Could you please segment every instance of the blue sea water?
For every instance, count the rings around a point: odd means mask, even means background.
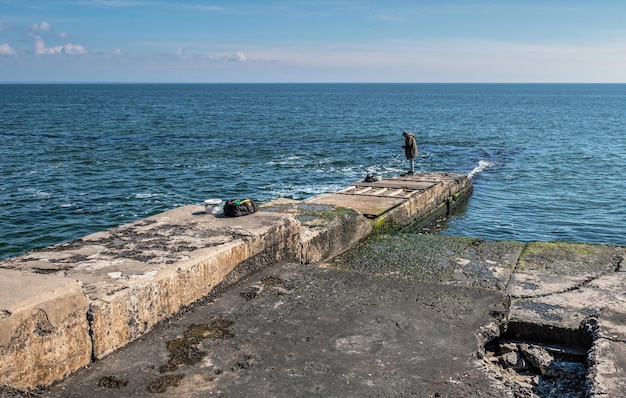
[[[79,237],[186,204],[198,204],[209,198],[251,197],[263,202],[282,196],[300,199],[340,189],[372,172],[384,176],[394,176],[406,169],[401,131],[410,130],[416,133],[420,152],[417,170],[470,173],[475,190],[466,207],[446,221],[440,233],[496,240],[543,241],[569,241],[626,245],[626,138],[626,85],[612,84],[236,84],[0,84],[0,259]]]

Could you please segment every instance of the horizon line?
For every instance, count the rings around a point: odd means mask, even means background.
[[[52,80],[48,81],[40,80],[26,80],[24,81],[0,81],[0,85],[21,84],[465,84],[469,85],[474,84],[562,84],[579,84],[583,85],[592,84],[626,84],[626,82],[517,82],[513,81],[509,82],[448,82],[444,81],[438,82],[346,82],[339,82],[335,81],[321,82],[308,82],[304,81],[282,82],[235,82],[197,82],[191,81],[187,82],[165,81],[71,81],[60,80],[58,81]]]

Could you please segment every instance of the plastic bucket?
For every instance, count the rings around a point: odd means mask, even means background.
[[[204,201],[205,211],[208,214],[214,214],[219,212],[222,201],[221,199],[208,199]]]

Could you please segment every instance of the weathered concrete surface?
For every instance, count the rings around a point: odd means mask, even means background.
[[[476,364],[480,362],[477,356],[481,343],[473,332],[496,322],[486,309],[503,313],[505,300],[501,292],[417,282],[404,278],[379,276],[284,263],[263,271],[215,300],[161,326],[155,332],[42,394],[47,397],[68,397],[155,396],[151,391],[160,391],[159,396],[288,397],[308,396],[329,397],[382,396],[469,396],[478,393],[487,397],[500,397],[497,383]],[[210,331],[222,326],[220,334]],[[182,354],[176,348],[186,346]],[[205,331],[198,338],[198,330]]]
[[[300,231],[300,246],[296,256],[302,264],[307,264],[320,261],[337,255],[356,245],[356,244],[369,236],[372,230],[372,223],[360,213],[348,208],[325,204],[314,204],[282,198],[262,205],[261,210],[267,212],[275,212],[293,215],[300,223],[302,227]]]
[[[626,291],[623,275],[624,248],[608,246],[501,242],[442,236],[408,234],[375,236],[328,262],[312,266],[280,263],[248,278],[226,292],[157,327],[155,331],[40,394],[52,397],[106,397],[123,395],[153,396],[151,391],[162,391],[162,396],[239,396],[280,397],[305,396],[532,397],[621,397],[624,390],[626,355],[623,338],[626,327],[622,301]],[[595,280],[577,285],[565,279],[563,292],[550,277],[546,288],[536,279],[535,291],[544,293],[529,298],[530,285],[522,282],[539,270],[547,275],[595,275]],[[584,300],[564,300],[559,306],[543,304],[548,297],[577,293],[586,298],[589,315],[580,325],[571,324]],[[510,356],[524,355],[528,364],[522,366],[506,360]],[[583,358],[565,360],[557,356],[559,352]],[[518,297],[510,292],[527,292]],[[606,294],[607,301],[596,299]]]
[[[148,332],[154,325],[208,294],[227,277],[230,284],[254,270],[281,260],[311,263],[339,254],[368,236],[372,230],[372,222],[349,206],[278,200],[264,206],[260,212],[250,216],[232,219],[205,213],[201,206],[187,206],[69,242],[2,261],[0,268],[36,274],[48,274],[77,281],[89,303],[85,316],[91,344],[83,352],[93,359],[100,359]],[[31,377],[15,385],[15,380],[24,376],[13,366],[0,376],[0,384],[30,388],[48,384],[57,377]],[[56,362],[42,352],[38,357],[29,357],[30,362],[25,365],[31,375],[41,375],[44,370],[56,367]],[[11,293],[14,288],[9,280],[0,279],[0,288]],[[389,213],[397,212],[397,203],[384,209]],[[63,367],[51,374],[67,374],[67,370]],[[400,201],[414,201],[411,193]],[[7,316],[12,326],[17,317]],[[429,186],[438,186],[444,184],[430,181]],[[16,332],[5,328],[5,336]],[[427,187],[419,186],[422,195]],[[39,351],[32,349],[28,355]],[[408,184],[421,184],[414,181]]]
[[[587,374],[588,392],[594,396],[620,397],[626,389],[626,356],[622,355],[626,349],[626,264],[624,247],[567,243],[553,243],[535,242],[527,244],[512,242],[487,242],[482,240],[428,235],[393,235],[388,237],[378,236],[334,259],[333,266],[349,270],[357,270],[389,275],[397,275],[450,285],[495,289],[506,292],[511,303],[499,331],[521,339],[538,340],[546,344],[555,342],[579,348],[581,341],[589,339],[588,360],[591,365]],[[531,384],[538,396],[544,396],[528,375],[522,376],[510,371],[502,371],[505,380],[522,385]]]
[[[424,281],[459,286],[504,290],[515,269],[519,257],[524,247],[524,243],[514,242],[487,242],[483,240],[451,237],[443,237],[435,235],[397,234],[380,234],[372,237],[363,244],[357,246],[344,254],[333,259],[331,266],[341,269],[388,275],[396,275]]]
[[[47,385],[62,378],[91,361],[91,343],[86,315],[88,308],[88,302],[77,282],[64,278],[0,269],[0,278],[2,282],[0,290],[0,373],[2,383],[25,389],[38,385]]]
[[[511,322],[533,323],[544,328],[578,329],[586,325],[592,332],[593,342],[588,354],[591,367],[588,376],[591,384],[590,393],[599,396],[615,397],[622,396],[626,390],[626,317],[626,262],[623,248],[598,245],[551,243],[536,243],[527,245],[519,262],[519,269],[510,282],[507,291],[512,298],[510,317]]]
[[[201,206],[186,206],[126,225],[42,250],[5,260],[0,265],[4,273],[13,272],[33,281],[27,289],[2,273],[0,306],[3,310],[0,349],[7,361],[3,361],[0,384],[29,389],[48,384],[83,366],[94,358],[101,358],[146,333],[157,323],[210,293],[238,264],[254,258],[266,265],[282,260],[295,260],[300,244],[300,225],[292,216],[278,213],[259,213],[252,216],[232,219],[206,214]],[[67,300],[67,305],[77,303],[76,294],[81,298],[83,307],[62,319],[51,311],[52,307],[63,309],[55,300]],[[54,332],[46,333],[46,339],[39,338],[42,321],[29,321],[32,327],[25,326],[25,318],[38,315],[51,320]],[[12,299],[21,296],[23,301],[14,305]],[[48,280],[58,281],[57,285],[45,284]],[[25,308],[13,309],[18,304]]]
[[[350,187],[336,193],[321,195],[305,200],[306,203],[326,204],[350,208],[358,211],[369,218],[375,219],[374,228],[379,229],[402,227],[410,225],[420,227],[428,222],[438,214],[446,214],[461,201],[471,194],[473,186],[465,174],[434,173],[420,173],[410,176],[389,178],[373,182],[360,181],[353,183]]]
[[[206,214],[200,206],[185,206],[149,218],[43,250],[7,260],[1,266],[23,271],[46,272],[79,281],[90,303],[89,312],[93,342],[93,356],[101,358],[142,335],[158,322],[177,312],[182,306],[190,304],[205,296],[239,263],[263,252],[271,253],[269,262],[285,259],[296,250],[300,226],[293,218],[277,213],[258,213],[251,217],[232,219]]]

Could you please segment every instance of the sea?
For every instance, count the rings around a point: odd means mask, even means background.
[[[0,259],[77,238],[184,205],[201,203],[206,199],[252,198],[261,203],[280,197],[301,199],[341,189],[371,173],[390,178],[407,170],[408,164],[403,155],[403,131],[415,132],[419,149],[416,170],[462,173],[469,175],[475,187],[472,196],[454,215],[439,221],[434,233],[494,240],[579,242],[626,246],[626,84],[50,84],[0,84]]]

